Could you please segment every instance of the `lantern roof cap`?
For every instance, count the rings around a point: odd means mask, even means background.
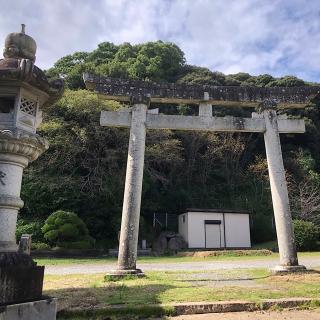
[[[21,24],[21,31],[8,34],[5,40],[5,47],[3,53],[5,58],[25,59],[29,59],[35,63],[36,57],[36,51],[37,47],[36,42],[33,38],[25,33],[25,24]]]
[[[17,86],[28,85],[44,92],[48,96],[47,100],[43,105],[43,106],[52,104],[60,98],[64,90],[64,81],[61,79],[54,79],[48,78],[44,71],[39,68],[34,64],[36,56],[35,57],[37,46],[35,40],[30,36],[25,34],[25,25],[22,24],[21,32],[17,33],[11,33],[5,38],[4,59],[0,59],[0,86]]]

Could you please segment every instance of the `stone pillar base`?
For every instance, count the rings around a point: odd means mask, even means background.
[[[115,269],[117,270],[112,270],[108,273],[106,274],[105,279],[114,280],[122,279],[128,277],[145,277],[145,275],[141,269]]]
[[[0,306],[0,320],[56,320],[57,306],[57,302],[55,298],[45,298],[45,297],[39,300],[17,304],[3,305]]]
[[[274,274],[285,274],[290,273],[303,272],[307,271],[306,267],[302,265],[291,266],[287,266],[279,265],[271,269],[271,272]]]

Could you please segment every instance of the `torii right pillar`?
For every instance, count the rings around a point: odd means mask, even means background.
[[[264,137],[268,166],[269,176],[272,198],[278,243],[280,259],[280,264],[271,270],[275,273],[296,272],[306,270],[305,266],[299,265],[298,260],[295,243],[291,212],[290,210],[288,192],[283,161],[279,134],[278,127],[278,123],[276,109],[276,102],[268,100],[263,102],[262,106],[265,123],[265,130]]]

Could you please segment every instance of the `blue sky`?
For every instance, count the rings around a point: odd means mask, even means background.
[[[254,75],[268,73],[276,76],[295,75],[308,81],[320,81],[320,0],[50,0],[0,0],[0,39],[4,39],[9,32],[20,31],[20,24],[25,22],[27,33],[35,38],[38,44],[37,65],[42,68],[49,68],[58,58],[76,51],[92,51],[100,42],[109,41],[117,44],[128,42],[133,44],[159,40],[174,42],[185,52],[187,63],[198,65],[226,73],[247,72]]]

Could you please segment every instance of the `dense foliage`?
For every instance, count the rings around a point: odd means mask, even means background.
[[[294,220],[293,222],[294,228],[295,238],[297,250],[302,251],[306,251],[313,250],[319,248],[320,236],[320,229],[314,223],[306,221],[300,220]]]
[[[116,102],[99,100],[96,95],[83,89],[82,73],[88,71],[115,77],[174,82],[219,85],[292,86],[307,85],[303,80],[290,76],[277,79],[269,75],[252,76],[246,73],[227,75],[204,68],[187,65],[182,51],[174,44],[158,41],[139,45],[102,43],[92,52],[77,52],[62,58],[46,73],[51,76],[61,76],[65,78],[68,88],[60,101],[46,110],[44,120],[39,132],[49,140],[50,148],[44,155],[28,168],[23,183],[22,196],[26,203],[21,215],[44,219],[52,212],[61,209],[78,213],[98,242],[106,246],[116,243],[120,224],[129,130],[99,127],[99,112],[104,109],[116,109],[122,106]],[[181,213],[186,207],[249,209],[252,213],[252,235],[255,242],[274,239],[274,228],[263,136],[258,134],[187,132],[164,130],[148,130],[147,137],[142,203],[142,214],[144,218],[144,232],[150,233],[153,212]],[[319,216],[320,160],[320,134],[319,109],[315,103],[304,110],[288,111],[289,115],[305,117],[307,124],[307,133],[303,135],[282,135],[284,159],[293,199],[293,211],[296,217],[316,222]],[[175,114],[196,114],[195,107],[183,105],[177,106],[160,105],[160,112]],[[214,106],[214,114],[221,117],[227,114],[249,116],[252,110]],[[314,197],[308,198],[305,191],[310,188],[314,191]]]
[[[51,214],[46,220],[42,230],[44,237],[51,245],[63,248],[74,249],[88,249],[93,247],[94,241],[89,235],[88,227],[85,224],[75,213],[60,210]]]
[[[44,240],[42,231],[41,229],[43,224],[39,221],[31,221],[20,219],[19,219],[17,223],[16,234],[18,241],[20,240],[22,235],[24,234],[28,234],[32,236],[32,242],[35,243],[41,242]]]

